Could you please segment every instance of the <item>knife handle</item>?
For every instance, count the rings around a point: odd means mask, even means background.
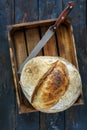
[[[70,4],[65,8],[57,19],[54,25],[52,26],[51,27],[52,30],[53,28],[54,32],[57,28],[65,19],[74,7],[75,5],[75,3],[71,1],[72,2],[67,3]]]

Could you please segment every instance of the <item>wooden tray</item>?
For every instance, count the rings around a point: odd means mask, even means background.
[[[12,25],[8,27],[8,38],[9,42],[10,54],[12,66],[14,80],[14,84],[16,92],[17,101],[18,103],[19,113],[35,112],[36,111],[29,103],[22,92],[21,89],[19,82],[20,77],[17,73],[17,72],[19,68],[22,63],[30,53],[32,50],[36,45],[44,34],[50,25],[53,25],[55,21],[56,20],[50,20],[40,21],[27,23]],[[67,59],[67,60],[73,64],[79,69],[78,67],[78,63],[76,53],[74,37],[73,33],[73,29],[71,23],[67,18],[59,27],[55,34],[47,43],[41,51],[40,51],[38,55],[45,55],[56,56],[60,56]],[[74,105],[78,105],[83,104],[82,93]]]

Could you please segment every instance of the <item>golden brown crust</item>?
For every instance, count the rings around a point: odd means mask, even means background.
[[[27,62],[22,71],[20,79],[22,89],[24,94],[28,100],[32,105],[34,107],[38,110],[44,112],[48,113],[52,113],[59,112],[65,110],[71,106],[76,100],[80,94],[81,92],[81,78],[79,73],[77,69],[70,63],[66,60],[60,57],[42,56],[37,57],[33,58]],[[52,90],[52,94],[51,92]],[[32,103],[31,101],[32,99]]]
[[[65,93],[69,83],[68,72],[67,68],[66,67],[62,62],[58,61],[56,61],[45,74],[39,81],[38,85],[36,87],[32,96],[32,100],[31,100],[34,107],[35,105],[35,108],[45,109],[49,108],[56,104],[58,101],[64,94]]]

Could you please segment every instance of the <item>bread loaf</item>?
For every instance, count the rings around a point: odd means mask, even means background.
[[[20,81],[23,92],[28,100],[32,105],[34,108],[40,111],[49,113],[53,113],[62,111],[70,107],[77,99],[81,92],[81,80],[80,75],[78,71],[75,67],[75,66],[70,63],[66,60],[60,57],[43,56],[40,56],[33,58],[26,63],[23,69],[21,74]]]

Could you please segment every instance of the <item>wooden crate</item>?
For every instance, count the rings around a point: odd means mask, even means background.
[[[19,82],[20,76],[17,72],[20,66],[33,49],[39,41],[46,31],[50,25],[53,25],[55,21],[54,19],[50,19],[52,20],[47,20],[34,22],[18,24],[9,26],[8,29],[8,38],[9,42],[10,54],[12,66],[14,80],[14,84],[16,92],[17,101],[18,103],[19,113],[35,112],[36,111],[29,103],[22,92]],[[67,18],[59,27],[56,32],[54,36],[50,39],[44,47],[39,53],[38,55],[60,56],[67,59],[70,62],[75,65],[77,69],[79,69],[78,64],[76,52],[75,43],[73,32],[73,29],[71,23]],[[78,105],[83,104],[82,93],[74,105]]]

